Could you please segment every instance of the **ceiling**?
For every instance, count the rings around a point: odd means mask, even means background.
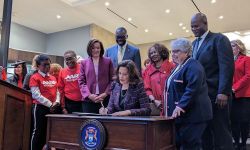
[[[179,37],[187,37],[192,36],[190,29],[190,18],[197,10],[191,1],[192,0],[68,0],[72,5],[65,3],[66,0],[13,0],[13,8],[12,21],[36,30],[46,33],[51,33],[88,25],[94,23],[102,27],[111,32],[114,32],[117,27],[123,26],[127,28],[130,41],[136,44],[139,44],[172,39]],[[217,0],[217,2],[212,5],[211,0],[194,0],[201,12],[205,13],[208,18],[209,30],[216,32],[223,32],[247,30],[250,28],[250,20],[248,15],[250,15],[250,0]],[[109,9],[125,19],[132,18],[131,23],[138,27],[137,28],[133,26],[108,10]],[[180,22],[188,29],[184,30],[179,25]],[[107,7],[104,5],[107,1],[111,4]],[[61,19],[56,19],[56,15],[61,15]],[[224,19],[219,19],[220,14],[224,16]],[[165,12],[166,9],[170,9],[170,13]],[[0,4],[3,5],[3,0],[1,0]],[[170,31],[174,35],[169,35]],[[148,28],[148,32],[144,31]],[[189,29],[189,33],[185,31]]]

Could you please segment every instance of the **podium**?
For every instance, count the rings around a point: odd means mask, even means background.
[[[103,116],[78,116],[73,114],[65,115],[59,115],[51,114],[47,115],[48,119],[47,130],[47,138],[46,142],[49,147],[53,147],[61,149],[72,149],[76,150],[81,149],[80,137],[81,128],[82,124],[88,120],[92,119],[97,120],[102,124],[106,131],[106,140],[105,145],[103,149],[107,150],[118,149],[143,150],[175,150],[174,124],[174,120],[168,119],[164,117],[155,117],[151,116],[147,117],[125,117]]]
[[[30,137],[31,105],[32,105],[31,94],[31,93],[15,86],[8,83],[4,81],[0,80],[0,150],[27,150],[29,149]]]

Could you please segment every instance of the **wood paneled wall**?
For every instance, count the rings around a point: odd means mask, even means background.
[[[9,51],[8,58],[9,62],[13,62],[17,60],[22,60],[27,62],[30,63],[32,62],[34,56],[40,54],[42,53],[39,53],[33,52],[18,50],[10,48]],[[57,63],[61,65],[62,66],[64,66],[64,60],[63,56],[49,55],[48,55],[50,58],[52,63]]]

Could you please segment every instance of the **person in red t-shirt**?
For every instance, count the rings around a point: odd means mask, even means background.
[[[4,68],[1,66],[0,67],[0,79],[2,80],[6,80],[7,78],[6,72]]]
[[[82,98],[79,86],[78,81],[80,70],[80,64],[77,63],[76,54],[74,51],[70,50],[64,53],[64,58],[65,62],[68,67],[65,68],[60,71],[58,79],[58,87],[60,92],[61,98],[61,102],[63,110],[63,113],[82,112]]]
[[[41,150],[45,144],[46,142],[46,132],[47,120],[46,115],[50,113],[54,113],[60,102],[60,95],[58,90],[56,78],[48,73],[50,69],[50,65],[51,61],[47,55],[42,54],[37,57],[36,61],[38,68],[38,72],[37,72],[31,76],[30,81],[30,85],[33,101],[32,109],[32,113],[33,131],[31,139],[31,150]]]

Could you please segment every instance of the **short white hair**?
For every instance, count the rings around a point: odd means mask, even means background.
[[[188,39],[184,38],[179,38],[177,39],[172,41],[171,44],[171,50],[179,50],[186,53],[190,54],[192,50],[192,44]]]

